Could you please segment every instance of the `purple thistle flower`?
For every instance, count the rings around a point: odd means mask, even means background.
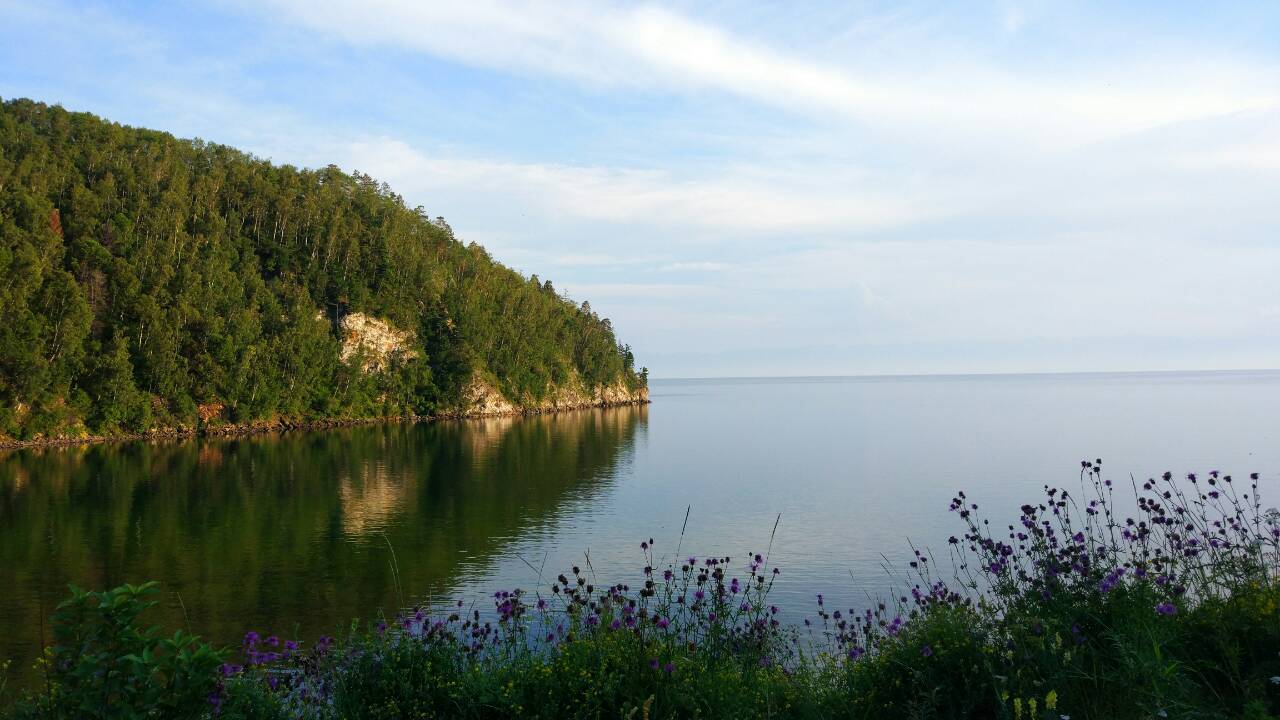
[[[1177,614],[1177,608],[1173,603],[1167,602],[1162,602],[1155,607],[1156,612],[1160,615],[1165,616],[1172,616]]]

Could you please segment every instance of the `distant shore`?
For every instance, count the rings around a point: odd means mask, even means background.
[[[280,419],[238,424],[223,424],[192,427],[160,428],[139,433],[121,433],[102,435],[63,436],[25,440],[0,438],[0,451],[146,441],[164,441],[200,438],[216,438],[243,437],[272,433],[299,431],[315,431],[349,427],[397,423],[410,423],[502,417],[529,416],[580,410],[646,405],[652,402],[646,398],[621,401],[606,401],[554,408],[546,407],[521,408],[501,411],[474,411],[443,413],[432,415],[410,415],[363,418],[349,418],[302,420]]]

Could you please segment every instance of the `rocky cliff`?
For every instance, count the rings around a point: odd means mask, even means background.
[[[587,388],[575,378],[568,385],[551,388],[548,396],[540,400],[516,401],[507,398],[488,381],[476,376],[467,388],[463,405],[455,411],[458,416],[477,417],[540,413],[594,407],[605,407],[649,403],[648,387],[641,387],[634,390],[629,389],[621,381],[592,389]]]
[[[344,363],[360,358],[364,372],[381,371],[390,365],[393,359],[408,360],[418,357],[418,353],[412,349],[413,333],[395,328],[389,322],[361,313],[351,313],[341,318],[339,328],[342,343],[339,358]]]

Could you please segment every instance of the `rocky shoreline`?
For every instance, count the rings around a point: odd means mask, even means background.
[[[410,423],[512,416],[540,415],[566,411],[645,405],[650,403],[647,392],[643,390],[635,397],[624,399],[611,399],[568,405],[494,408],[488,407],[465,411],[449,412],[432,415],[409,415],[366,418],[262,421],[252,423],[204,425],[193,427],[161,428],[141,433],[126,433],[103,435],[64,436],[26,440],[0,439],[0,451],[40,448],[77,446],[121,442],[181,440],[196,438],[243,437],[278,432],[311,431],[391,423]]]

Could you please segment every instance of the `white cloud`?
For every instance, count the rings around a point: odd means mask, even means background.
[[[765,176],[719,177],[708,179],[688,179],[660,170],[504,162],[467,158],[431,157],[398,139],[378,138],[355,142],[341,150],[345,165],[371,174],[416,197],[429,197],[443,190],[500,193],[507,204],[520,201],[553,217],[616,223],[637,223],[749,233],[793,231],[865,230],[918,221],[939,213],[939,206],[916,206],[899,193],[888,192],[864,180],[834,182],[829,176],[803,178],[787,177],[761,169]]]
[[[998,133],[1037,145],[1064,147],[1176,123],[1280,106],[1280,90],[1274,81],[1275,69],[1169,56],[1136,63],[1123,58],[1058,77],[1038,76],[992,66],[965,55],[950,58],[945,67],[860,68],[826,63],[738,37],[714,25],[653,5],[626,7],[572,2],[530,3],[480,0],[464,3],[422,3],[411,0],[273,0],[267,4],[279,18],[356,44],[400,47],[472,65],[512,72],[550,75],[597,86],[686,91],[715,90],[774,107],[898,127],[906,125],[953,137],[956,133]],[[1005,25],[1016,30],[1025,18],[1017,4],[1006,6]]]
[[[651,262],[650,258],[638,257],[627,257],[615,255],[599,254],[567,254],[553,258],[554,265],[565,267],[606,267],[631,266]]]
[[[660,271],[673,272],[718,272],[727,270],[733,267],[730,263],[710,261],[682,261],[669,263],[660,267]]]

